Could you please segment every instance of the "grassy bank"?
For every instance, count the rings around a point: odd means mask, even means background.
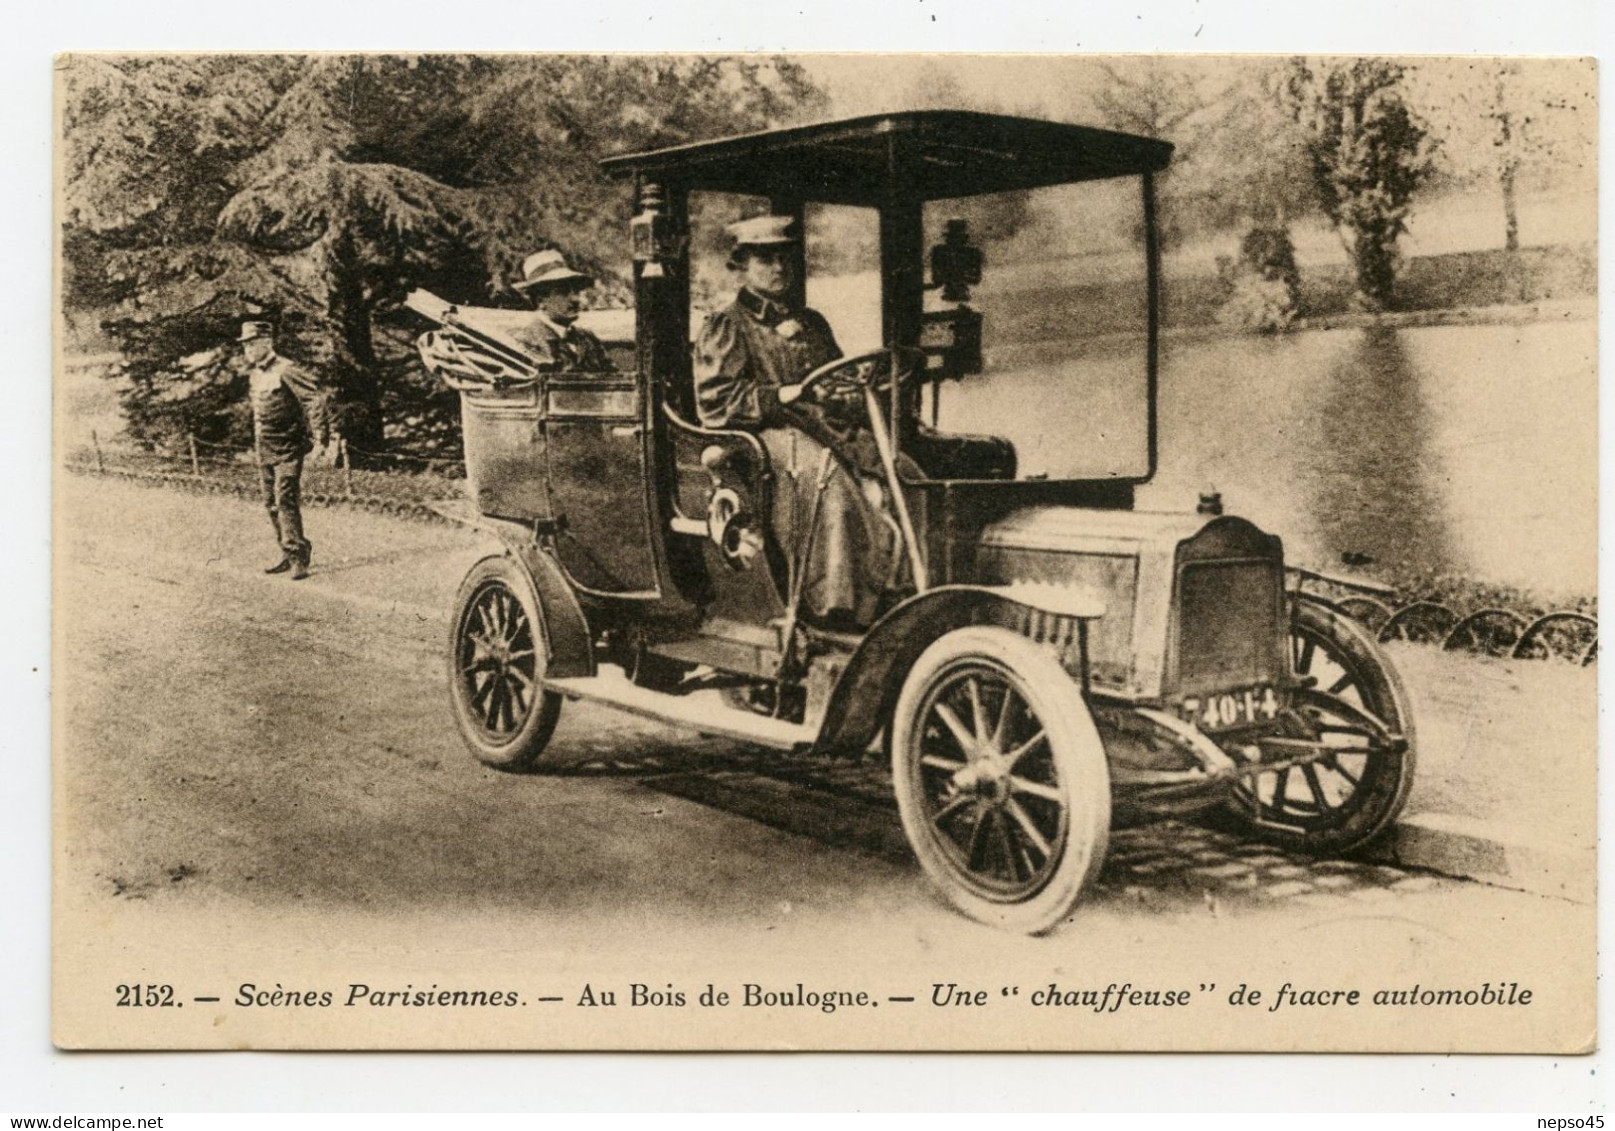
[[[1415,257],[1406,261],[1398,280],[1393,313],[1429,312],[1484,307],[1524,305],[1595,296],[1596,292],[1596,246],[1590,242],[1582,245],[1526,248],[1513,253],[1498,249]],[[1213,324],[1226,295],[1226,288],[1213,274],[1175,275],[1168,259],[1163,287],[1163,323],[1169,327]],[[1310,321],[1354,313],[1354,285],[1350,266],[1341,264],[1302,270],[1298,316]]]
[[[1596,246],[1589,244],[1526,248],[1514,253],[1498,250],[1458,252],[1411,258],[1403,265],[1394,306],[1384,318],[1391,323],[1426,324],[1466,320],[1456,312],[1491,311],[1490,318],[1505,318],[1508,311],[1522,311],[1531,320],[1530,306],[1592,300],[1596,295]],[[988,345],[1099,338],[1143,329],[1147,298],[1144,279],[1131,263],[1126,271],[1106,272],[1099,264],[1049,262],[1001,268],[999,276],[988,275],[974,303],[986,316]],[[1160,298],[1162,327],[1168,332],[1238,333],[1218,323],[1218,314],[1230,295],[1228,285],[1200,261],[1175,263],[1169,256],[1164,264]],[[1355,309],[1353,276],[1348,264],[1304,267],[1301,277],[1297,329],[1326,327],[1372,320]]]

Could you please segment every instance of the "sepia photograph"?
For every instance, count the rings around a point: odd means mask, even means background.
[[[51,1022],[59,1049],[821,1050],[1590,1053],[1596,1048],[1598,63],[1585,57],[1378,55],[81,53],[55,59]]]

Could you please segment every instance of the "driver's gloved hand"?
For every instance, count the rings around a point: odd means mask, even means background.
[[[860,390],[853,389],[840,389],[824,393],[822,401],[828,407],[842,411],[847,411],[864,405],[864,399]]]

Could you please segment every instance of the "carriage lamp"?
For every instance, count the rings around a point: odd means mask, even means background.
[[[982,341],[983,319],[981,313],[967,306],[962,305],[954,311],[953,325],[953,340],[949,367],[959,375],[980,374],[983,370]]]
[[[968,375],[981,373],[983,369],[982,342],[983,315],[966,304],[951,309],[927,312],[923,315],[920,344],[927,354],[940,360],[930,371],[930,377],[955,379]]]
[[[1214,487],[1200,492],[1197,513],[1202,515],[1219,516],[1224,513],[1222,496]]]
[[[930,263],[933,288],[942,287],[942,299],[949,302],[963,302],[969,298],[971,285],[980,284],[983,259],[982,250],[970,244],[968,221],[960,217],[946,221],[943,242],[931,248]]]
[[[666,266],[679,258],[683,250],[681,237],[673,218],[662,210],[664,199],[660,185],[646,181],[641,187],[639,212],[630,219],[630,250],[633,261],[642,265],[641,278],[662,278],[666,272]]]

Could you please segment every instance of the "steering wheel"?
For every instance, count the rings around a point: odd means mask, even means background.
[[[864,390],[869,389],[879,393],[906,383],[926,367],[926,353],[910,347],[891,347],[834,360],[811,371],[797,385],[781,388],[781,402],[788,404],[802,398],[825,404],[862,403]],[[795,389],[795,396],[785,396],[788,389]]]

